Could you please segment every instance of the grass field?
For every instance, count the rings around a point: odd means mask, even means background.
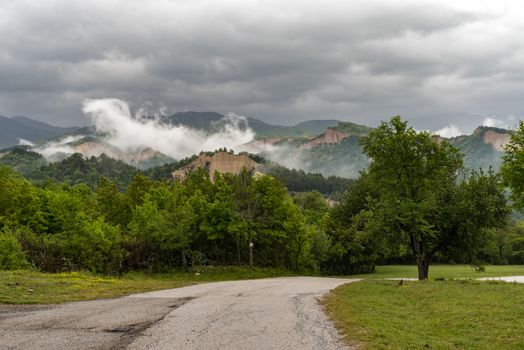
[[[485,266],[485,272],[477,272],[469,265],[431,265],[429,269],[429,279],[435,279],[470,278],[493,277],[520,275],[524,275],[524,265],[491,265]],[[369,274],[358,275],[355,277],[367,278],[365,279],[386,278],[395,278],[399,277],[408,278],[417,278],[418,274],[416,265],[389,265],[387,266],[377,266],[375,273]]]
[[[475,281],[470,278],[517,275],[524,275],[524,266],[487,266],[485,272],[478,273],[468,266],[457,266],[438,265],[430,267],[430,277],[437,280],[406,282],[400,287],[397,281],[383,280],[392,277],[416,277],[416,266],[383,266],[377,268],[377,273],[368,275],[360,275],[364,280],[360,282],[340,286],[323,299],[327,311],[349,343],[363,349],[524,349],[524,284],[487,281]]]
[[[199,276],[191,273],[150,274],[138,273],[131,273],[117,277],[99,276],[83,272],[61,273],[57,274],[43,273],[29,270],[11,271],[0,271],[0,303],[16,304],[53,303],[116,297],[139,292],[180,287],[204,282],[247,279],[282,276],[290,273],[275,269],[255,269],[235,267],[225,267],[223,268],[205,268]]]

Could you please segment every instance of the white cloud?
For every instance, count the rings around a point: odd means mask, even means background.
[[[247,119],[241,116],[230,114],[225,118],[218,131],[210,134],[180,125],[175,126],[163,124],[156,120],[150,120],[133,118],[127,103],[118,99],[106,98],[88,100],[84,101],[83,112],[90,118],[98,132],[106,134],[105,141],[125,152],[132,152],[147,147],[165,154],[175,159],[180,159],[204,151],[211,151],[224,147],[238,151],[243,145],[254,140],[255,134],[247,125]]]
[[[460,130],[456,125],[452,124],[448,125],[450,126],[446,126],[441,129],[434,131],[434,133],[441,136],[441,137],[448,138],[464,135],[465,133]]]
[[[73,136],[67,136],[61,139],[57,140],[50,141],[44,144],[33,149],[34,151],[43,155],[47,160],[52,161],[60,160],[64,154],[71,154],[75,152],[74,148],[70,144],[83,138],[85,136],[79,135]]]
[[[503,121],[503,120],[498,119],[494,116],[490,116],[485,118],[482,123],[482,126],[491,127],[505,128],[509,128],[508,123]]]
[[[28,146],[34,146],[34,145],[31,141],[20,138],[18,139],[18,143],[19,145]]]
[[[0,32],[10,33],[1,37],[0,70],[0,114],[35,116],[57,124],[77,125],[83,121],[79,108],[86,97],[113,96],[140,104],[144,101],[163,100],[171,113],[173,105],[184,110],[234,111],[273,123],[288,124],[308,119],[334,118],[373,125],[398,113],[419,129],[433,129],[453,122],[465,129],[475,128],[486,114],[508,115],[522,113],[521,99],[524,76],[524,37],[522,31],[523,2],[502,0],[494,2],[443,0],[378,0],[332,1],[328,7],[314,0],[149,1],[127,0],[86,1],[54,0],[48,2],[3,0],[0,4]]]

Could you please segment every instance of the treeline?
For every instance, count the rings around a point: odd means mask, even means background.
[[[0,269],[9,269],[33,266],[44,271],[88,270],[93,272],[115,274],[133,270],[163,271],[175,268],[194,269],[204,265],[249,265],[249,243],[253,243],[253,262],[255,266],[277,267],[299,271],[313,271],[330,274],[370,273],[378,262],[413,262],[408,243],[399,238],[393,243],[386,232],[376,233],[386,227],[379,220],[371,220],[369,201],[379,195],[369,177],[365,176],[349,187],[340,204],[331,210],[320,192],[297,193],[292,198],[283,185],[271,176],[251,176],[247,171],[237,176],[217,174],[214,183],[205,171],[194,172],[183,182],[154,181],[138,173],[123,193],[114,182],[101,177],[95,191],[83,184],[71,185],[52,183],[36,186],[7,167],[1,167],[0,175]],[[480,239],[475,258],[492,263],[524,264],[524,227],[519,225],[487,230],[475,237]],[[456,250],[439,252],[435,261],[470,263],[473,258]],[[465,197],[455,208],[474,201]],[[467,192],[473,196],[478,190]]]
[[[520,263],[522,255],[522,232],[513,228],[510,218],[511,210],[505,194],[505,184],[501,176],[493,172],[472,172],[463,177],[463,156],[455,147],[444,141],[438,141],[429,133],[416,131],[398,117],[393,117],[389,123],[384,122],[362,139],[363,150],[371,160],[368,168],[347,191],[342,201],[331,213],[331,226],[328,230],[332,244],[341,247],[341,255],[330,255],[327,259],[339,258],[339,262],[330,265],[344,269],[338,272],[351,272],[352,264],[343,264],[348,261],[372,265],[378,261],[399,261],[415,263],[418,267],[419,280],[428,278],[430,265],[435,262],[468,263],[479,265],[486,263]]]
[[[329,209],[319,192],[301,195],[294,200],[282,184],[270,176],[251,176],[247,171],[237,176],[216,174],[213,182],[205,170],[194,172],[183,182],[154,181],[140,174],[135,176],[124,193],[120,191],[116,183],[101,176],[95,191],[84,184],[71,185],[51,183],[36,186],[7,167],[1,167],[0,175],[0,268],[18,268],[30,265],[45,271],[57,271],[83,269],[101,273],[118,273],[131,270],[166,270],[174,268],[190,268],[207,264],[232,265],[249,263],[249,245],[253,242],[253,263],[257,266],[272,266],[295,270],[318,270],[327,252],[327,239],[319,225]]]
[[[342,194],[355,180],[334,176],[325,177],[319,173],[307,173],[303,170],[291,169],[276,165],[269,169],[268,173],[283,183],[287,187],[289,191],[298,192],[309,192],[315,190],[327,195]]]
[[[0,164],[8,165],[28,179],[39,184],[52,181],[73,185],[78,184],[85,184],[92,189],[96,188],[100,177],[103,176],[116,183],[119,190],[126,190],[135,175],[140,173],[153,180],[170,180],[172,172],[193,162],[197,157],[196,155],[173,162],[141,170],[103,154],[97,157],[86,157],[78,153],[56,162],[48,163],[42,155],[32,151],[25,146],[19,146],[10,150],[0,158]],[[266,166],[268,173],[284,184],[289,191],[298,192],[318,191],[323,194],[332,196],[343,193],[354,180],[333,176],[325,177],[319,173],[307,173],[302,170],[288,169],[277,164],[271,163]],[[239,154],[246,155],[258,163],[266,163],[265,159],[258,155],[243,152]],[[211,156],[214,152],[204,152]],[[228,151],[226,148],[215,151]]]
[[[48,163],[42,155],[32,151],[26,146],[18,146],[7,152],[0,159],[0,165],[6,165],[14,169],[28,179],[36,183],[41,184],[48,182],[58,182],[71,185],[80,184],[84,184],[92,189],[96,188],[100,177],[103,176],[114,181],[121,190],[125,190],[133,178],[140,170],[121,161],[114,159],[103,154],[98,157],[85,157],[81,154],[77,153],[71,155],[57,162]]]
[[[0,167],[0,268],[19,268],[31,265],[44,271],[83,270],[114,274],[132,270],[148,270],[193,269],[203,265],[250,265],[334,274],[370,273],[378,263],[397,262],[418,264],[420,280],[428,277],[430,264],[435,262],[483,264],[524,264],[524,226],[512,222],[505,188],[511,188],[511,198],[516,209],[524,209],[524,124],[514,133],[502,167],[502,175],[492,172],[474,172],[463,178],[462,155],[450,144],[436,140],[430,133],[415,131],[397,116],[388,123],[383,123],[362,140],[363,149],[371,160],[368,169],[349,185],[338,205],[330,209],[320,191],[304,192],[308,187],[306,181],[290,193],[279,176],[252,174],[245,171],[238,175],[216,173],[211,179],[205,168],[194,172],[182,181],[155,180],[136,172],[126,187],[102,175],[93,188],[83,183],[31,182],[8,167]],[[287,179],[310,179],[301,172],[280,170]],[[76,156],[69,160],[72,169],[91,160]]]

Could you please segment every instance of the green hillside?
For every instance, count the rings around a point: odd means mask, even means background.
[[[336,121],[310,121],[291,126],[274,125],[267,123],[255,118],[246,118],[248,125],[256,134],[256,138],[281,137],[288,137],[311,136],[321,133],[324,129],[322,126],[336,124]],[[215,112],[202,112],[188,111],[186,112],[180,112],[163,118],[163,121],[173,125],[181,125],[209,132],[218,131],[223,124],[225,116]],[[241,124],[240,127],[246,127]]]
[[[340,122],[337,120],[309,120],[297,124],[292,127],[296,129],[301,130],[306,134],[313,135],[318,135],[324,132],[327,128],[336,126]]]
[[[60,161],[52,163],[48,163],[41,155],[21,147],[17,147],[0,158],[0,165],[7,165],[31,180],[37,183],[41,183],[52,181],[71,185],[83,183],[93,189],[97,186],[100,176],[108,178],[115,182],[120,189],[125,189],[134,176],[138,171],[138,169],[118,160],[109,157],[104,154],[98,157],[86,158],[80,154],[76,153]]]
[[[349,122],[343,122],[339,121],[337,125],[330,128],[348,134],[348,135],[363,136],[367,135],[373,128],[366,126],[353,123]]]
[[[501,135],[510,134],[509,130],[491,127],[487,127],[481,126],[475,130],[475,132],[470,135],[461,136],[449,139],[448,142],[449,142],[460,150],[464,155],[464,164],[467,169],[480,169],[487,170],[491,167],[497,171],[502,161],[503,152],[498,150],[490,144],[485,143],[483,139],[486,132],[491,131]]]

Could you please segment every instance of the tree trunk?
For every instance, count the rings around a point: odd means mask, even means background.
[[[239,267],[241,265],[241,261],[240,246],[240,240],[237,234],[236,242],[237,254],[237,259]]]
[[[182,250],[181,252],[182,258],[182,263],[186,272],[188,271],[188,267],[187,262],[185,251]]]
[[[424,280],[428,278],[429,267],[430,261],[430,257],[425,258],[422,250],[420,242],[416,240],[414,236],[410,234],[411,245],[414,255],[416,259],[418,270],[418,280]]]
[[[424,280],[428,278],[429,270],[429,265],[430,263],[428,259],[422,259],[421,257],[417,257],[418,275],[418,279],[420,280]]]
[[[295,259],[295,271],[298,272],[299,270],[299,264],[300,256],[302,248],[302,242],[299,241],[297,253]]]

